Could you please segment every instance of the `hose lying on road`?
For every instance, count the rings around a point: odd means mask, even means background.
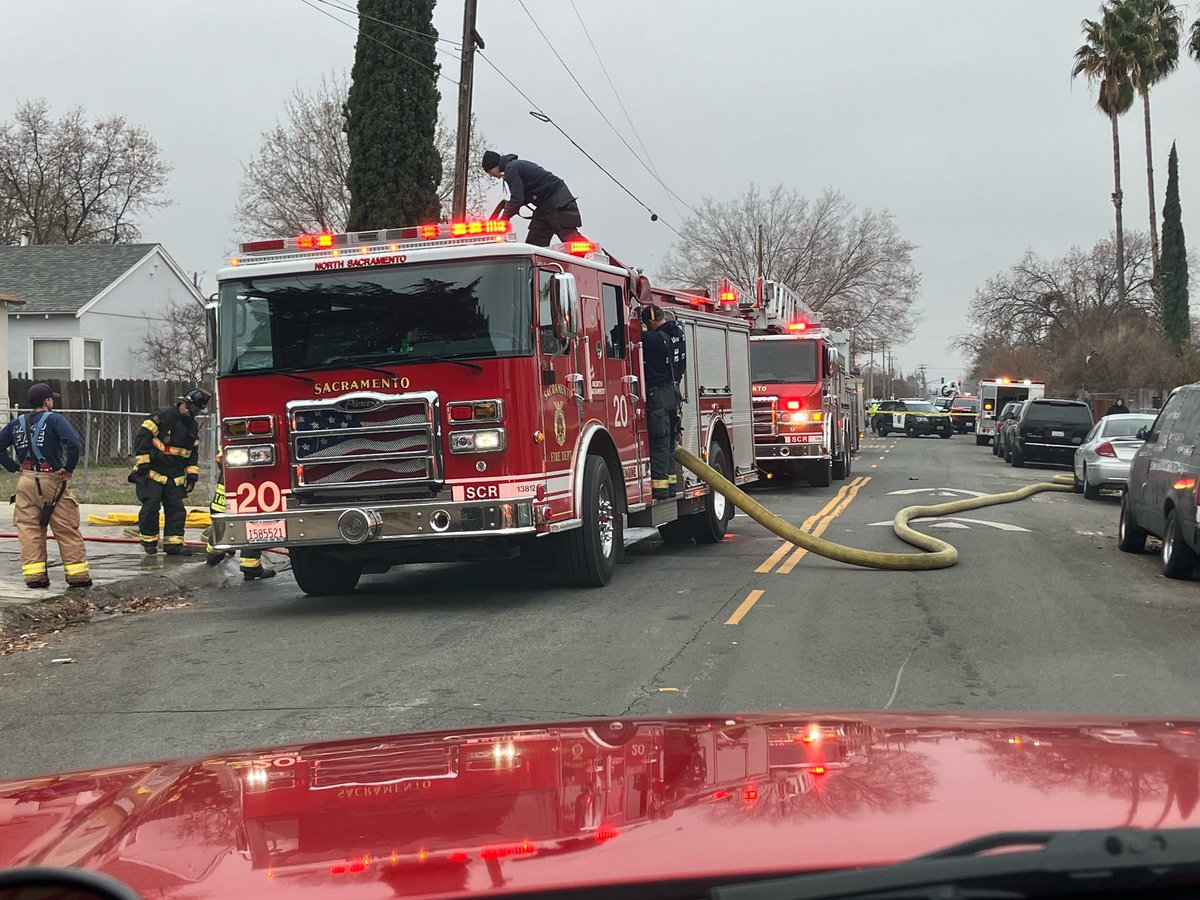
[[[899,553],[871,551],[841,545],[810,534],[775,515],[703,461],[678,445],[674,455],[678,462],[696,474],[748,516],[783,539],[820,556],[855,566],[892,570],[931,570],[951,567],[958,561],[958,550],[951,544],[916,530],[908,524],[910,520],[956,514],[983,507],[1017,501],[1043,491],[1072,492],[1073,478],[1063,475],[1055,476],[1051,481],[1031,484],[1013,491],[975,497],[933,505],[907,507],[896,513],[892,529],[900,539],[926,552],[918,553]]]

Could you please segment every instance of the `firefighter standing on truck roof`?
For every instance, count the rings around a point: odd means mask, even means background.
[[[163,539],[166,554],[187,556],[193,553],[184,543],[186,515],[184,499],[196,485],[199,476],[198,455],[199,442],[197,416],[208,404],[210,395],[201,389],[193,389],[177,399],[176,405],[158,410],[143,421],[134,441],[135,467],[128,480],[137,486],[137,497],[141,504],[139,516],[139,538],[147,555],[155,555],[158,550],[160,505],[164,516]]]
[[[261,560],[262,550],[244,549],[240,553],[240,568],[246,581],[275,577],[275,571],[264,567]],[[210,512],[216,514],[224,514],[227,509],[225,483],[222,452],[219,450],[216,456],[217,470],[217,480],[210,506]],[[206,563],[211,566],[216,566],[224,560],[228,553],[217,549],[212,545],[211,526],[208,532],[206,551]]]
[[[53,529],[69,587],[88,587],[92,585],[85,547],[79,528],[79,505],[67,486],[81,454],[81,442],[76,432],[62,415],[51,411],[59,396],[45,383],[31,385],[28,394],[30,411],[9,422],[0,432],[0,465],[10,472],[20,471],[16,494],[13,520],[19,536],[23,578],[28,588],[48,588],[50,584],[47,567],[47,524]],[[9,451],[10,446],[17,452],[15,463]]]
[[[643,361],[647,387],[646,406],[651,455],[652,495],[654,499],[665,499],[678,493],[678,484],[673,449],[679,429],[681,396],[679,382],[683,375],[686,353],[684,333],[678,323],[667,319],[662,309],[653,304],[641,308]]]
[[[515,218],[524,204],[531,204],[534,208],[526,239],[527,243],[539,246],[549,246],[551,235],[557,235],[562,242],[583,239],[578,229],[582,224],[581,215],[575,198],[562,179],[533,162],[518,159],[516,154],[501,155],[495,151],[489,150],[482,155],[481,166],[488,174],[497,179],[504,178],[511,197],[499,218],[504,219]]]

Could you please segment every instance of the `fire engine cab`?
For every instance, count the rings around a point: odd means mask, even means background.
[[[219,295],[211,322],[219,351],[217,387],[229,509],[213,519],[214,544],[222,549],[287,546],[298,585],[309,595],[351,592],[361,576],[407,562],[507,558],[552,543],[560,572],[570,584],[607,585],[623,552],[623,525],[658,526],[668,540],[722,541],[733,506],[689,473],[671,500],[652,499],[638,308],[647,298],[673,312],[686,334],[689,360],[683,382],[683,445],[739,484],[755,478],[751,426],[748,325],[709,298],[647,287],[646,279],[586,240],[548,249],[515,242],[509,222],[489,220],[249,242],[218,275]]]
[[[820,327],[813,312],[796,293],[780,283],[760,279],[752,298],[739,300],[739,308],[752,325],[751,350],[755,451],[758,469],[767,480],[784,473],[804,475],[812,486],[829,486],[832,480],[848,478],[859,443],[862,403],[861,380],[850,371],[849,334]]]

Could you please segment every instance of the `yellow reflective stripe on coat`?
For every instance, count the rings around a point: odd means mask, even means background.
[[[65,574],[69,576],[72,575],[85,574],[89,572],[89,563],[85,561],[80,563],[65,564],[64,567]]]
[[[150,460],[150,454],[139,454],[135,456],[135,467],[145,464],[149,464]]]
[[[152,470],[147,473],[147,477],[156,482],[164,485],[168,483],[168,477]]]
[[[141,427],[149,431],[156,436],[158,435],[158,425],[156,421],[151,418],[147,418],[141,425]]]
[[[152,440],[152,444],[161,452],[167,455],[186,458],[191,457],[192,451],[186,448],[169,446],[156,437]]]
[[[213,499],[210,504],[210,512],[221,513],[226,512],[227,506],[227,502],[226,491],[223,483],[219,482],[215,486]]]
[[[245,569],[250,569],[261,568],[262,564],[261,559],[256,557],[254,558],[241,557],[239,564],[240,568]]]
[[[40,562],[28,563],[22,565],[22,572],[23,576],[28,577],[32,575],[45,574],[47,571],[47,563],[44,561]]]
[[[190,475],[194,474],[197,475],[199,474],[199,466],[195,465],[190,465],[186,467],[185,472]]]

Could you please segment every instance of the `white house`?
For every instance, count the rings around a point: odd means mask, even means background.
[[[201,294],[160,244],[78,244],[58,245],[0,246],[0,292],[22,303],[7,305],[8,343],[8,371],[39,380],[53,378],[64,380],[152,378],[142,358],[143,339],[154,325],[163,321],[162,311],[175,302],[205,303]]]

